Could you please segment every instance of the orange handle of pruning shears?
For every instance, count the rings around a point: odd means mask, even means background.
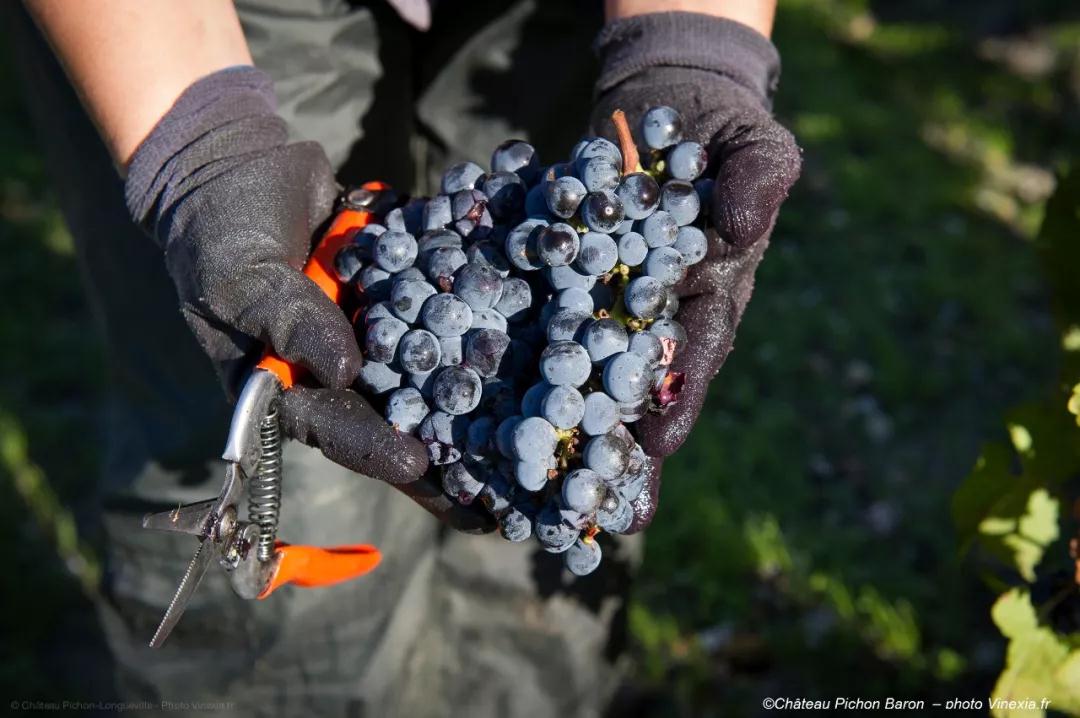
[[[266,588],[258,596],[259,600],[265,598],[280,586],[291,584],[302,587],[319,587],[331,585],[364,575],[374,569],[381,560],[381,553],[372,545],[354,545],[329,548],[291,545],[278,541],[274,552],[278,555],[278,565]]]
[[[326,233],[313,251],[303,271],[335,303],[340,304],[346,287],[338,278],[334,266],[334,260],[339,250],[351,242],[360,229],[374,221],[375,215],[367,210],[343,209],[335,217]],[[277,376],[285,390],[290,389],[307,370],[282,359],[269,349],[256,368],[268,370]],[[370,182],[362,185],[363,190],[384,191],[390,187],[381,182]]]
[[[287,544],[279,541],[275,547],[277,565],[269,582],[258,598],[265,598],[280,586],[291,584],[303,587],[328,586],[366,574],[375,568],[381,560],[381,555],[376,547],[369,545],[353,545],[330,548]],[[375,215],[368,211],[345,208],[335,216],[328,230],[314,249],[304,269],[304,274],[318,285],[323,292],[336,304],[341,304],[347,288],[338,278],[335,269],[335,258],[340,249],[350,243],[362,228],[374,221]],[[269,349],[256,367],[272,372],[280,381],[284,390],[289,390],[307,370],[283,360]],[[380,181],[363,184],[362,189],[376,192],[390,188]]]

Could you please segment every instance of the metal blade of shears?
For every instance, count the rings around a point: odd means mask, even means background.
[[[149,645],[153,648],[157,648],[162,645],[183,614],[192,596],[199,585],[208,568],[215,553],[212,545],[208,549],[207,544],[212,542],[204,538],[200,543],[188,567],[170,604]]]
[[[148,529],[192,534],[201,538],[209,535],[212,521],[216,515],[215,510],[221,499],[215,498],[180,506],[174,509],[145,515],[142,522],[143,528]]]

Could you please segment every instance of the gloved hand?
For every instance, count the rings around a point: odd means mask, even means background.
[[[593,132],[615,139],[611,116],[614,109],[624,110],[639,146],[645,146],[638,134],[641,115],[652,106],[667,105],[679,111],[684,121],[684,139],[695,140],[706,146],[711,160],[706,174],[716,179],[710,211],[717,233],[709,232],[709,255],[694,267],[676,289],[681,301],[676,319],[688,330],[689,346],[673,360],[672,370],[686,373],[679,401],[662,414],[649,414],[636,425],[637,436],[655,466],[646,491],[635,507],[634,531],[648,525],[657,506],[662,460],[684,443],[704,404],[709,384],[732,349],[735,331],[752,292],[755,271],[762,258],[779,209],[800,172],[800,152],[791,134],[771,117],[771,99],[779,74],[779,56],[774,46],[761,34],[739,23],[702,14],[674,12],[637,16],[608,23],[595,43],[603,67],[596,88],[597,100],[592,119]]]
[[[338,190],[330,164],[319,144],[308,142],[288,144],[285,122],[276,114],[272,84],[265,74],[249,66],[221,70],[191,85],[140,146],[130,162],[125,190],[132,217],[152,234],[164,251],[167,269],[176,286],[183,316],[217,369],[228,393],[234,397],[247,370],[257,362],[266,343],[285,359],[307,367],[321,388],[294,387],[282,395],[280,410],[287,434],[323,451],[327,457],[355,471],[394,484],[439,517],[466,530],[487,528],[490,523],[478,511],[465,511],[443,495],[437,483],[425,475],[428,463],[425,448],[415,439],[392,429],[362,397],[348,390],[363,363],[352,329],[343,312],[301,273],[319,227],[328,219]]]

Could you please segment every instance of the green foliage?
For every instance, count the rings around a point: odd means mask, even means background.
[[[1008,586],[1018,578],[1027,585],[1037,582],[1037,572],[1052,572],[1067,564],[1059,538],[1065,518],[1060,507],[1078,501],[1076,479],[1080,472],[1080,429],[1077,422],[1077,373],[1075,328],[1080,317],[1080,293],[1072,279],[1080,254],[1076,240],[1080,233],[1080,171],[1064,178],[1047,207],[1046,218],[1036,242],[1053,291],[1057,322],[1062,331],[1063,381],[1045,402],[1021,407],[1010,414],[1007,426],[1012,445],[994,444],[985,447],[973,470],[953,498],[953,516],[964,547],[976,545],[1017,575],[991,579],[991,585],[1006,587],[991,611],[995,624],[1009,641],[1006,665],[995,686],[991,697],[1019,701],[1049,699],[1055,711],[1080,716],[1080,633],[1063,635],[1045,619],[1057,603],[1080,604],[1080,586],[1073,585],[1036,608],[1026,587]],[[1039,709],[994,709],[995,716],[1044,715],[1041,703]],[[1075,570],[1080,577],[1080,561]]]
[[[1006,666],[993,690],[992,697],[1008,701],[1041,701],[1046,698],[1055,711],[1080,716],[1080,635],[1067,640],[1041,624],[1027,592],[1016,587],[1000,596],[993,606],[992,615],[994,622],[1009,641]],[[993,710],[997,718],[1011,718],[1044,715],[1043,711],[1017,710]]]

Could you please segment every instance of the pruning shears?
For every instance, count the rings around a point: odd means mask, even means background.
[[[281,391],[288,391],[305,374],[305,369],[285,361],[268,349],[245,383],[235,407],[223,455],[226,465],[224,484],[218,497],[144,516],[143,528],[192,534],[200,543],[160,624],[150,642],[151,647],[160,647],[178,622],[210,565],[216,560],[229,577],[233,590],[244,599],[263,599],[285,584],[307,587],[328,586],[367,574],[377,566],[382,556],[376,547],[364,544],[324,548],[284,543],[276,537],[281,506],[282,440],[276,405]],[[370,182],[347,193],[330,226],[313,251],[303,272],[334,302],[341,305],[347,296],[347,286],[340,281],[334,267],[335,256],[362,228],[375,220],[376,213],[393,201],[391,189],[381,182]],[[241,518],[243,498],[247,498],[247,518]]]

